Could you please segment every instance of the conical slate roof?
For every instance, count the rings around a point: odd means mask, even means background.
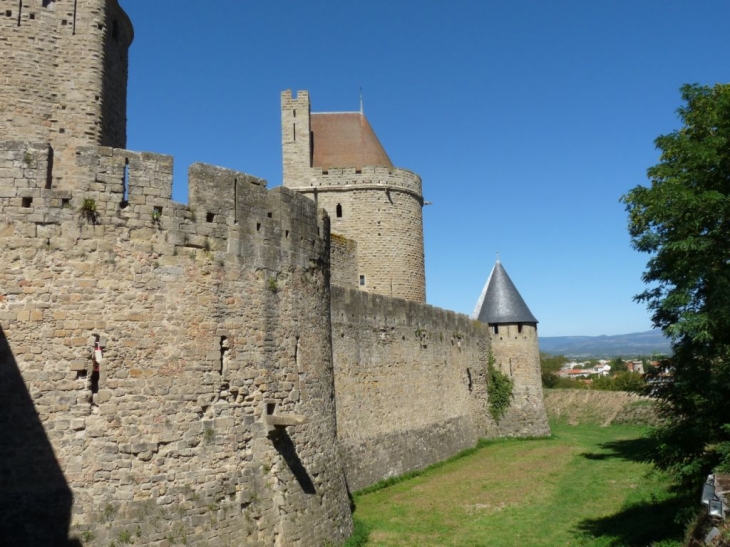
[[[484,323],[493,324],[516,323],[538,323],[537,319],[532,314],[498,259],[481,294],[471,318]]]

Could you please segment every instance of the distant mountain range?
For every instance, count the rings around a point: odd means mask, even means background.
[[[571,357],[595,358],[649,356],[656,354],[671,354],[670,342],[659,329],[643,332],[609,336],[579,336],[539,337],[540,351],[556,355],[563,355]]]

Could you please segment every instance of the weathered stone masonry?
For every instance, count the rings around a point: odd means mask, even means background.
[[[547,434],[535,325],[500,325],[499,334],[465,316],[425,305],[421,177],[393,166],[362,115],[351,128],[368,135],[372,164],[312,167],[308,93],[282,94],[285,187],[267,191],[263,179],[198,163],[188,173],[189,206],[171,201],[172,157],[126,150],[127,50],[134,36],[131,24],[116,0],[0,0],[0,324],[0,540],[16,547],[140,545],[255,546],[317,547],[342,544],[353,528],[347,491],[444,459],[484,436]],[[487,365],[490,354],[514,382],[513,404],[497,425],[487,413]]]
[[[135,544],[156,545],[166,539],[194,545],[320,545],[326,541],[341,542],[351,531],[349,503],[336,448],[329,308],[327,216],[319,216],[310,200],[282,188],[266,192],[263,181],[244,174],[198,164],[190,169],[190,206],[170,202],[172,158],[108,148],[82,148],[77,153],[79,176],[74,191],[44,188],[49,147],[0,143],[0,322],[13,356],[4,356],[3,367],[17,366],[73,495],[72,534],[96,539],[88,545],[104,545],[126,534],[139,535]],[[53,545],[24,514],[41,485],[11,482],[0,490],[0,533],[16,522],[15,545]],[[270,436],[264,420],[272,411],[275,416],[302,415],[307,422]],[[13,406],[3,400],[6,438],[12,438]],[[14,461],[12,443],[1,444],[0,466]],[[92,355],[96,339],[104,347],[97,380]],[[84,209],[91,199],[96,211]]]

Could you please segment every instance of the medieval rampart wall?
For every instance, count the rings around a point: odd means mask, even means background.
[[[120,544],[133,537],[135,545],[281,545],[320,546],[330,541],[339,545],[351,531],[350,508],[336,444],[328,285],[329,222],[308,199],[284,188],[267,191],[259,178],[198,163],[189,170],[190,206],[171,202],[172,158],[109,148],[80,148],[75,156],[78,175],[72,188],[48,188],[50,147],[5,141],[0,147],[0,382],[15,369],[26,390],[3,392],[1,430],[5,439],[24,439],[23,447],[0,442],[0,536],[19,545],[56,545],[58,529],[43,536],[53,511],[39,515],[37,500],[50,497],[45,467],[59,466],[66,484],[56,480],[59,500],[69,500],[64,488],[72,491],[71,532],[86,546]],[[35,437],[26,435],[28,399],[43,426]],[[101,361],[94,350],[97,341],[102,347]],[[56,456],[48,460],[48,442]]]
[[[331,284],[335,286],[351,288],[358,288],[358,280],[357,244],[354,240],[346,238],[338,234],[330,233],[330,254]]]
[[[356,290],[332,287],[332,333],[337,401],[338,434],[349,487],[356,490],[388,477],[394,476],[435,463],[475,444],[478,438],[496,434],[496,427],[486,411],[486,366],[488,355],[488,333],[486,325],[469,320],[467,316],[409,301],[365,293]]]

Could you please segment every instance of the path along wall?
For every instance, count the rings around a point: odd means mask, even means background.
[[[84,545],[122,544],[133,538],[135,545],[261,545],[320,546],[328,542],[340,545],[352,528],[346,485],[337,453],[329,311],[328,219],[311,201],[284,188],[267,191],[263,181],[242,173],[196,164],[189,170],[190,206],[171,202],[171,157],[93,146],[76,152],[77,180],[58,191],[49,181],[49,146],[0,142],[0,435],[0,537],[14,545],[64,545],[68,530]]]

